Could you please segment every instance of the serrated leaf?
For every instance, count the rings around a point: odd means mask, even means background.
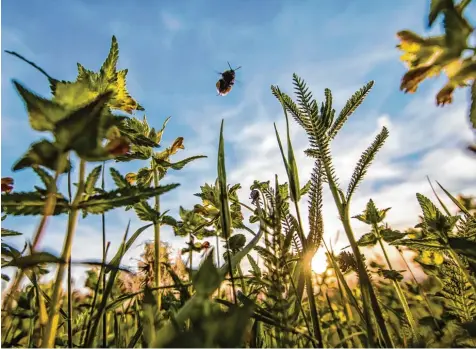
[[[242,234],[235,234],[229,238],[228,245],[229,243],[229,249],[232,251],[236,251],[240,250],[245,246],[246,242],[246,237]]]
[[[144,221],[156,222],[160,218],[160,214],[149,205],[147,201],[144,200],[134,205],[134,209],[139,219],[143,220]]]
[[[32,144],[26,154],[19,160],[16,163],[13,167],[13,171],[17,171],[25,168],[39,166],[43,166],[54,171],[58,170],[58,160],[60,156],[60,151],[56,145],[47,140],[42,140]],[[68,160],[64,169],[62,173],[68,172],[71,168],[71,164]]]
[[[131,187],[121,188],[102,194],[92,196],[86,200],[82,201],[79,205],[79,209],[83,209],[92,214],[100,214],[109,211],[111,209],[135,204],[142,200],[144,200],[157,195],[161,195],[179,186],[179,184],[170,184],[152,188],[145,188]]]
[[[22,233],[12,230],[4,228],[1,228],[1,237],[4,238],[2,237],[16,236],[23,235]]]
[[[379,271],[382,276],[386,279],[388,279],[399,282],[400,281],[402,281],[404,277],[403,276],[400,271],[383,269],[380,269]]]
[[[114,75],[116,71],[116,67],[119,56],[119,49],[117,40],[115,36],[112,37],[111,47],[108,56],[104,62],[100,69],[100,74],[102,78],[103,79],[107,81],[108,81],[114,78]]]
[[[406,246],[410,248],[425,251],[442,251],[446,250],[446,247],[441,244],[438,239],[422,239],[418,240],[408,239],[405,239],[401,240],[396,240],[389,244],[391,245],[402,246]]]
[[[398,231],[390,229],[383,229],[380,231],[380,235],[384,241],[388,243],[392,242],[396,240],[402,239],[407,235],[406,233],[402,233]]]
[[[209,252],[203,262],[198,271],[195,275],[192,282],[196,291],[198,295],[207,295],[214,291],[221,283],[221,279],[218,270],[214,264],[213,258],[214,254]]]
[[[161,218],[161,224],[164,224],[169,226],[176,227],[178,224],[177,220],[171,216],[167,215],[162,215]]]
[[[130,186],[125,177],[121,175],[119,171],[114,168],[110,168],[110,173],[112,178],[114,182],[118,188],[123,188],[130,187]]]
[[[201,156],[193,156],[185,159],[178,162],[172,163],[165,160],[160,160],[162,159],[155,158],[155,160],[158,164],[159,165],[165,168],[171,168],[175,170],[181,170],[184,166],[193,161],[200,158],[207,158],[207,156],[199,155]]]
[[[34,171],[39,177],[43,183],[46,189],[48,189],[53,182],[54,181],[54,177],[48,173],[48,172],[43,169],[39,167],[34,167],[33,169]]]
[[[377,242],[377,238],[374,233],[370,232],[372,233],[367,233],[362,236],[358,241],[357,244],[360,246],[374,246]]]
[[[102,165],[99,165],[92,170],[87,177],[85,184],[85,188],[84,189],[86,193],[90,195],[94,192],[96,184],[100,176],[102,168]]]
[[[137,173],[136,180],[138,185],[142,187],[150,187],[153,178],[154,172],[150,168],[144,167],[146,168],[141,168]]]
[[[58,104],[50,100],[38,96],[26,88],[21,84],[14,80],[13,83],[15,87],[21,96],[25,103],[28,111],[30,126],[37,131],[53,131],[56,123],[68,115],[68,111]]]
[[[36,192],[17,192],[4,195],[2,195],[2,211],[7,214],[18,216],[19,215],[42,215],[44,212],[44,208],[46,200],[46,196]],[[69,202],[63,197],[57,197],[53,215],[57,215],[69,212]]]
[[[109,91],[100,95],[90,103],[78,109],[56,124],[55,131],[56,141],[61,145],[62,149],[68,150],[73,149],[80,155],[90,153],[100,147],[102,148],[101,142],[105,135],[104,123],[106,115],[105,110],[106,103],[110,100],[112,93]]]
[[[261,277],[261,271],[257,263],[252,256],[248,254],[247,257],[248,259],[253,272],[254,276],[259,277]]]

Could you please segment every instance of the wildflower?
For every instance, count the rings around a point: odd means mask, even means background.
[[[13,186],[14,182],[13,178],[7,177],[3,177],[5,178],[1,178],[1,192],[9,193],[13,190]]]
[[[135,173],[127,173],[125,177],[126,181],[130,184],[134,184],[135,183],[137,178],[137,174]]]

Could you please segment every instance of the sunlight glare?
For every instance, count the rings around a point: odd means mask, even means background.
[[[314,256],[312,260],[311,264],[313,271],[319,274],[323,273],[326,271],[327,265],[327,261],[326,252],[325,248],[320,247],[317,252]]]

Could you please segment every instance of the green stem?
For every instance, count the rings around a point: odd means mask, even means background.
[[[56,279],[50,305],[49,320],[42,343],[43,347],[53,348],[59,320],[59,311],[61,304],[61,299],[62,283],[65,272],[65,264],[59,264]],[[70,213],[68,219],[68,227],[66,237],[64,243],[62,255],[62,260],[67,261],[69,260],[71,254],[71,250],[73,239],[77,224],[79,213],[79,209],[78,205],[82,199],[82,195],[84,191],[86,163],[84,160],[80,160],[79,173],[79,179],[78,190],[71,206]]]
[[[155,261],[154,265],[155,267],[155,273],[154,278],[156,287],[160,287],[161,273],[160,263],[161,259],[161,251],[160,246],[161,248],[160,233],[160,222],[156,222],[154,225],[155,255]],[[157,170],[152,162],[153,175],[154,177],[154,186],[157,187],[159,186],[159,182]],[[155,198],[155,208],[156,212],[160,212],[160,199],[158,195]],[[157,294],[157,302],[158,310],[161,311],[161,293],[158,289]]]
[[[102,226],[102,236],[103,258],[104,264],[106,261],[106,230],[105,215],[103,212],[101,216]],[[106,312],[104,312],[102,321],[103,323],[102,329],[103,331],[103,348],[107,348],[107,316]],[[102,175],[101,186],[102,190],[105,190],[105,162],[103,162],[102,171]],[[106,273],[103,273],[102,281],[103,289],[103,293],[106,286]]]
[[[397,249],[401,257],[405,264],[407,269],[410,273],[414,281],[418,286],[419,291],[423,298],[425,302],[429,313],[433,319],[433,321],[436,327],[440,333],[441,335],[441,329],[436,319],[436,317],[431,308],[431,306],[427,296],[423,289],[421,285],[416,278],[416,277],[411,268],[404,257],[402,252],[398,247]]]
[[[394,287],[401,304],[403,308],[411,329],[413,335],[416,340],[419,337],[416,328],[416,324],[412,313],[407,301],[404,293],[400,285],[396,280],[392,280]],[[384,257],[390,270],[394,270],[381,238],[378,236],[378,241],[384,255]],[[374,227],[375,231],[378,231],[378,228],[375,223]]]
[[[242,290],[244,294],[248,295],[247,287],[245,282],[244,277],[240,264],[239,265],[238,263],[237,268],[239,274],[242,287]]]
[[[68,335],[68,348],[72,348],[73,344],[72,339],[73,341],[72,324],[73,313],[72,294],[72,275],[71,260],[71,256],[68,261],[68,268],[67,283],[68,291],[67,289],[68,295],[68,317],[67,321]],[[68,194],[70,205],[72,200],[72,184],[71,171],[68,171],[67,177],[68,181],[67,180],[68,190]]]

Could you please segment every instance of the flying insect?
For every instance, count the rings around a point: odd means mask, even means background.
[[[225,71],[219,74],[221,74],[221,78],[217,81],[216,86],[217,91],[218,95],[224,96],[228,94],[232,89],[233,86],[235,82],[235,71],[241,68],[241,66],[235,69],[233,69],[229,63],[230,62],[227,62],[230,69]]]

